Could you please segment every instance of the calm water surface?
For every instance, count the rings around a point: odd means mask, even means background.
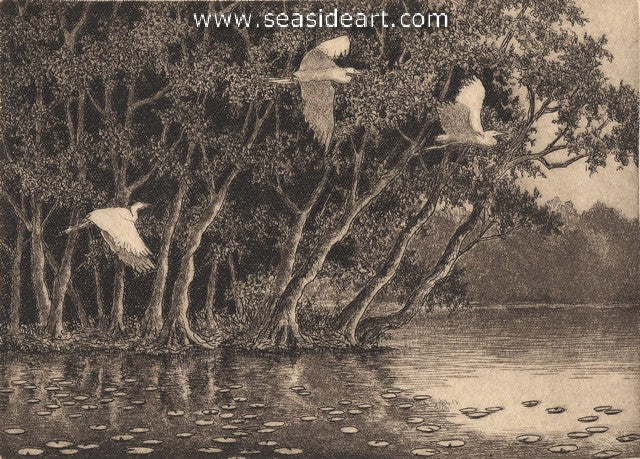
[[[124,457],[134,447],[150,448],[152,457],[206,457],[199,449],[212,447],[213,457],[282,457],[280,447],[304,450],[295,457],[386,458],[412,457],[415,449],[436,450],[438,457],[502,457],[507,458],[590,457],[602,450],[616,450],[625,458],[640,456],[640,441],[620,442],[615,438],[640,432],[640,308],[534,308],[481,310],[453,317],[435,316],[424,319],[388,337],[389,351],[368,354],[316,353],[295,357],[246,355],[227,351],[178,357],[161,357],[108,355],[0,356],[0,388],[13,388],[0,393],[0,456],[18,457],[18,451],[27,447],[40,449],[47,458],[73,452],[82,457]],[[593,426],[608,426],[607,431],[574,440],[566,435]],[[482,412],[488,407],[504,408],[475,420],[458,410],[471,406]],[[577,451],[562,454],[550,452],[547,448],[560,444],[576,445]],[[594,406],[609,405],[622,411],[616,415],[594,412]],[[542,437],[534,444],[519,443],[515,438],[526,433]],[[72,443],[58,450],[45,444],[55,439]],[[465,445],[450,448],[437,443],[446,440],[461,440]],[[441,428],[431,434],[417,428],[434,424]],[[10,436],[4,429],[21,428],[27,432]],[[527,400],[540,400],[537,406],[528,408],[520,404]],[[545,409],[562,406],[564,413],[548,414]],[[598,416],[597,420],[588,423],[577,421],[583,416]],[[371,440],[387,442],[388,446],[370,446]],[[356,433],[341,433],[343,427],[356,427]],[[78,445],[97,444],[95,449],[81,449]],[[148,428],[149,432],[131,433],[133,428]],[[181,416],[169,416],[168,411],[184,412]],[[120,441],[111,438],[118,435],[130,435]],[[301,420],[302,416],[317,416],[315,420]],[[321,411],[322,407],[333,407],[335,412]],[[413,400],[416,395],[429,396],[423,400]],[[159,444],[144,444],[149,440],[161,440]],[[107,426],[102,430],[91,430],[97,425]],[[275,421],[283,425],[263,425]]]

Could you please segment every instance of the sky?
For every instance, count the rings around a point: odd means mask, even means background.
[[[585,161],[580,161],[565,169],[556,169],[545,173],[547,178],[526,179],[522,182],[527,189],[539,188],[544,202],[557,196],[566,201],[571,200],[579,212],[586,210],[599,201],[616,208],[629,217],[638,218],[639,180],[638,169],[633,165],[620,170],[616,164],[611,160],[608,167],[599,170],[597,174],[590,175],[586,170]],[[613,62],[604,64],[603,70],[612,83],[617,85],[621,79],[638,89],[640,77],[639,56],[640,37],[639,0],[576,0],[576,4],[583,9],[585,16],[590,19],[583,31],[595,36],[606,35],[608,39],[608,49],[614,57]],[[566,152],[557,152],[558,159],[566,158]],[[549,136],[553,133],[541,131],[540,136]]]

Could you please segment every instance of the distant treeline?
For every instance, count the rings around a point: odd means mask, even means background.
[[[469,297],[482,303],[540,302],[547,303],[613,303],[636,302],[640,300],[640,229],[638,219],[627,219],[616,210],[599,203],[581,214],[577,213],[570,202],[562,204],[556,197],[551,207],[562,214],[564,225],[561,234],[546,237],[528,232],[519,232],[506,239],[490,245],[479,246],[464,263],[465,273],[464,278],[468,284]]]

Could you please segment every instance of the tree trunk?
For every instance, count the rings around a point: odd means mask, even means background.
[[[104,310],[104,299],[102,287],[102,281],[101,277],[100,268],[97,264],[93,264],[93,269],[95,290],[98,328],[100,329],[104,329],[106,324]]]
[[[237,291],[236,287],[237,279],[237,274],[235,261],[234,257],[235,253],[229,252],[227,255],[227,261],[229,273],[229,289],[228,287],[229,296],[232,300],[235,308],[233,313],[236,315],[242,316],[244,312],[242,303],[240,298],[236,295]]]
[[[428,221],[435,211],[440,194],[441,186],[439,186],[423,204],[420,210],[408,220],[398,236],[383,265],[376,273],[362,288],[354,299],[342,310],[337,319],[336,329],[346,340],[350,345],[357,346],[356,329],[361,319],[371,303],[381,289],[394,278],[400,265],[408,246],[416,232]]]
[[[73,231],[67,237],[67,241],[60,264],[54,279],[52,297],[52,308],[48,317],[47,332],[50,337],[54,339],[61,339],[63,334],[63,313],[65,300],[67,289],[72,273],[72,261],[78,235],[78,231]],[[70,219],[72,225],[78,224],[78,211],[74,210]]]
[[[213,329],[217,327],[215,316],[215,306],[217,290],[218,264],[218,259],[214,257],[212,264],[207,284],[206,298],[204,308],[206,316],[206,321],[209,328]]]
[[[163,326],[163,308],[167,277],[169,266],[169,256],[174,233],[178,222],[182,207],[187,191],[188,185],[186,180],[180,179],[178,189],[172,206],[168,216],[163,226],[163,231],[160,250],[158,255],[157,268],[150,300],[144,315],[142,332],[144,336],[152,337],[158,334]],[[189,144],[189,157],[195,146],[195,144]]]
[[[110,324],[109,333],[114,337],[122,337],[125,335],[124,314],[124,279],[125,265],[119,260],[117,260],[115,268],[113,292],[111,313],[110,314]]]
[[[376,344],[385,332],[399,328],[411,321],[418,311],[420,307],[438,282],[448,276],[459,258],[462,245],[466,237],[473,231],[482,211],[481,205],[476,205],[468,217],[456,230],[451,237],[440,259],[432,269],[420,282],[410,295],[402,309],[385,316],[370,317],[361,321],[357,327],[356,332],[357,342],[363,344]]]
[[[33,195],[31,199],[32,214],[31,251],[32,282],[34,290],[38,315],[38,324],[41,328],[45,326],[51,309],[51,303],[45,275],[45,259],[43,233],[42,208],[42,203],[40,199],[37,195]]]
[[[198,221],[193,224],[188,232],[186,245],[181,259],[179,271],[173,289],[170,309],[167,320],[164,324],[158,340],[159,346],[186,345],[193,344],[198,346],[210,348],[210,344],[191,329],[188,318],[189,300],[189,289],[194,276],[194,256],[200,246],[203,235],[215,219],[225,201],[230,186],[238,172],[235,167],[223,182],[217,194],[212,183],[211,196]]]
[[[297,321],[297,305],[305,289],[316,277],[322,268],[330,250],[348,234],[354,221],[393,180],[401,174],[409,160],[416,153],[413,146],[404,153],[396,165],[381,177],[365,195],[358,199],[353,199],[348,205],[347,209],[335,228],[328,233],[318,244],[306,263],[292,278],[276,302],[270,320],[257,336],[257,348],[285,347],[294,348],[302,344],[303,340]]]
[[[26,238],[26,228],[20,221],[17,226],[15,246],[13,253],[13,258],[11,276],[11,300],[9,314],[9,322],[8,331],[9,335],[16,336],[20,333],[20,312],[22,300],[21,297],[22,275],[22,261],[25,238]]]
[[[265,310],[266,315],[261,317],[260,323],[269,318],[275,308],[277,300],[282,296],[288,284],[292,279],[294,269],[297,256],[297,251],[303,236],[303,232],[309,217],[314,207],[325,188],[328,179],[330,168],[329,166],[325,166],[322,177],[314,189],[309,199],[303,208],[300,208],[291,201],[279,185],[278,188],[280,194],[289,208],[295,215],[295,219],[293,224],[289,230],[280,250],[280,258],[275,273],[274,281],[270,292]]]
[[[63,314],[65,299],[72,274],[72,263],[79,232],[73,231],[68,236],[63,255],[54,278],[52,297],[52,308],[48,319],[47,330],[50,337],[56,339],[62,338],[63,330]],[[82,140],[84,133],[86,102],[86,93],[81,93],[78,98],[77,107],[77,115],[75,129],[70,104],[65,105],[67,117],[67,122],[71,146],[75,146],[78,142]],[[78,180],[83,181],[86,177],[86,162],[81,159],[79,167]],[[74,209],[71,214],[70,221],[70,226],[78,224],[80,216],[79,209]],[[83,317],[83,310],[79,306],[78,310],[80,322],[86,322],[86,316]],[[72,46],[73,42],[66,43]]]

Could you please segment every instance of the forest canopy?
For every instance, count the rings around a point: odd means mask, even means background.
[[[222,343],[257,348],[369,346],[378,343],[385,333],[409,323],[418,311],[438,303],[457,305],[462,294],[459,260],[518,231],[546,236],[563,231],[562,215],[519,186],[519,178],[557,168],[586,166],[594,174],[612,157],[618,165],[638,164],[638,93],[627,84],[608,82],[600,66],[611,57],[604,38],[577,34],[575,26],[585,23],[582,13],[572,0],[507,0],[408,2],[414,11],[449,11],[456,22],[448,29],[365,28],[344,30],[321,29],[197,28],[192,14],[203,7],[186,2],[78,3],[19,0],[0,3],[0,47],[2,160],[0,165],[1,259],[8,298],[7,331],[19,340],[24,325],[35,324],[37,336],[54,343],[83,332],[115,342],[133,338],[160,350],[192,345],[210,348]],[[270,78],[291,77],[305,53],[323,41],[347,33],[351,52],[337,61],[360,72],[349,84],[336,85],[335,128],[329,149],[319,145],[304,119],[299,87],[273,84]],[[149,203],[136,224],[153,255],[154,271],[137,275],[112,253],[96,227],[61,233],[81,223],[91,210],[113,207],[128,208],[136,201]],[[506,134],[491,148],[463,144],[433,149],[442,128],[437,113],[472,78],[479,78],[487,92],[481,122]],[[277,7],[291,13],[354,8],[355,2],[285,2]],[[209,2],[209,11],[240,12],[264,16],[272,7],[271,3]],[[345,292],[332,309],[319,309],[308,292],[326,282]],[[365,9],[401,15],[407,2],[373,0]],[[546,145],[534,141],[539,124],[552,120],[556,132]],[[438,240],[427,256],[418,247],[427,235]],[[453,216],[446,225],[434,225],[443,208]],[[393,298],[396,310],[379,310],[381,298]]]

